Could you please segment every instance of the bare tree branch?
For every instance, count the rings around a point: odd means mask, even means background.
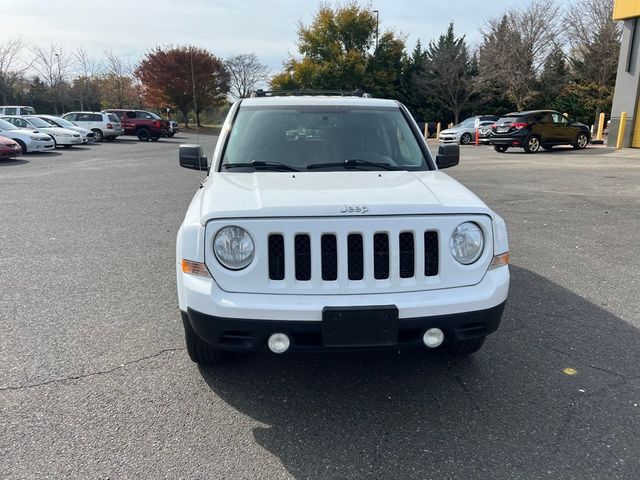
[[[233,97],[238,98],[247,98],[255,88],[261,83],[265,83],[269,77],[269,68],[260,63],[257,56],[253,53],[243,54],[232,57],[225,60],[225,64],[230,76],[230,92]]]
[[[25,43],[20,37],[0,44],[0,94],[3,103],[7,103],[9,97],[16,83],[23,77],[25,73],[31,66],[31,62],[26,62],[21,58],[21,54],[25,48]]]

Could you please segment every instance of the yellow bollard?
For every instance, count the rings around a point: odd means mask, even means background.
[[[436,138],[439,139],[440,135],[441,128],[441,124],[442,123],[438,122],[436,128]]]
[[[603,137],[603,133],[605,120],[605,114],[603,111],[599,116],[598,126],[596,138],[597,141],[602,141]]]
[[[622,112],[620,120],[620,124],[618,134],[616,145],[616,149],[618,150],[622,148],[623,144],[623,138],[625,133],[626,125],[627,114],[626,112]]]

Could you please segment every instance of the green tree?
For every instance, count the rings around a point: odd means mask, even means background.
[[[431,96],[453,115],[456,124],[460,121],[460,113],[471,105],[472,99],[477,90],[474,74],[475,65],[467,47],[465,37],[456,37],[454,31],[454,24],[450,23],[446,33],[441,35],[438,40],[430,43],[426,53],[425,71],[418,82],[422,92]]]
[[[278,90],[297,89],[320,89],[352,91],[360,88],[369,90],[375,95],[395,96],[399,93],[405,52],[405,41],[389,30],[381,35],[377,47],[372,51],[375,46],[377,21],[373,12],[352,2],[335,8],[322,4],[308,27],[300,23],[297,34],[300,58],[292,57],[285,61],[283,71],[275,75],[271,80],[271,87]]]
[[[558,98],[569,82],[570,76],[564,53],[558,46],[545,62],[539,81],[538,95],[536,101],[536,107],[543,108],[560,108],[558,105]]]

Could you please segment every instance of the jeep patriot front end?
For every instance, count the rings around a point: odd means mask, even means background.
[[[397,101],[350,96],[282,96],[265,94],[234,103],[222,129],[210,167],[199,146],[181,145],[180,162],[184,167],[209,171],[189,207],[177,237],[176,261],[178,298],[190,357],[202,365],[219,362],[224,352],[268,350],[273,352],[412,347],[440,348],[458,354],[474,353],[499,325],[509,288],[508,243],[505,222],[474,194],[440,170],[458,164],[458,145],[442,145],[434,160],[409,112]]]

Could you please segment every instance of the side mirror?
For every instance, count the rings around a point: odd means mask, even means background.
[[[436,158],[436,164],[439,169],[449,168],[458,165],[459,163],[460,152],[459,145],[451,143],[453,144],[440,144],[438,150]]]
[[[179,163],[181,167],[198,170],[208,170],[208,162],[207,157],[203,156],[201,146],[196,144],[184,144],[179,146]]]

